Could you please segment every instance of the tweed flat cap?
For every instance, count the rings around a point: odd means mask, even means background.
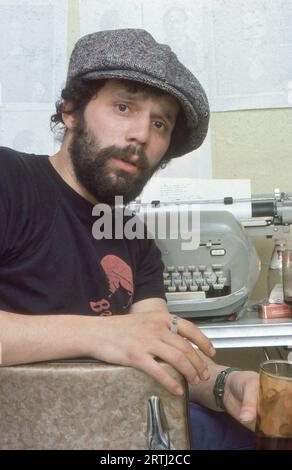
[[[67,80],[67,84],[72,78],[79,77],[86,79],[99,79],[112,78],[134,80],[160,89],[175,97],[181,105],[181,110],[172,137],[170,146],[165,157],[170,158],[178,157],[188,153],[200,146],[206,137],[209,119],[209,107],[207,98],[203,88],[196,78],[180,61],[168,45],[158,43],[147,31],[140,29],[118,29],[116,30],[101,31],[81,37],[76,44],[70,59]]]

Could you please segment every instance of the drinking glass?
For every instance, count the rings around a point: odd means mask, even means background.
[[[260,381],[256,427],[256,448],[262,450],[292,450],[292,362],[283,360],[269,360],[260,364]]]

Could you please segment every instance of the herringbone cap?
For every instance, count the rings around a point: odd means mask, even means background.
[[[168,45],[158,43],[147,31],[140,29],[117,29],[113,30],[101,31],[81,37],[77,42],[70,58],[67,81],[78,76],[88,80],[111,78],[133,80],[156,87],[176,98],[180,104],[182,111],[179,115],[172,137],[171,143],[166,155],[169,158],[179,157],[192,151],[201,145],[207,134],[210,112],[207,98],[204,89],[194,75],[180,62],[175,54]]]

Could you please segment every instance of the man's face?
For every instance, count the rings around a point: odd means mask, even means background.
[[[108,80],[105,85],[89,103],[75,125],[69,150],[75,174],[80,184],[99,202],[114,204],[114,196],[123,196],[125,203],[135,199],[140,193],[146,183],[158,167],[169,146],[179,107],[175,99],[168,95],[157,95],[147,90],[129,91],[122,81]]]

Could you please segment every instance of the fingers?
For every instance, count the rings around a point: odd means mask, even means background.
[[[243,424],[251,429],[255,429],[254,428],[256,417],[257,404],[258,388],[258,375],[254,372],[254,377],[250,378],[246,383],[243,396],[239,419]]]
[[[178,334],[188,339],[193,343],[205,354],[210,357],[214,356],[216,352],[213,346],[211,341],[202,333],[198,327],[191,322],[182,318],[177,318],[177,326]]]
[[[213,355],[215,351],[209,339],[192,323],[179,317],[177,319],[177,333],[170,332],[172,315],[165,311],[150,311],[143,314],[139,312],[126,315],[122,318],[113,318],[110,323],[115,322],[120,326],[120,331],[117,337],[114,351],[108,345],[107,354],[103,351],[106,360],[110,362],[116,362],[135,367],[146,372],[158,381],[171,393],[178,395],[183,393],[180,384],[165,371],[155,359],[156,357],[169,364],[185,377],[188,382],[193,385],[202,380],[208,380],[209,376],[208,365],[208,356]],[[190,342],[194,343],[200,349],[195,349]],[[119,331],[119,328],[111,328],[111,331]]]
[[[139,368],[152,377],[158,382],[167,390],[174,395],[182,396],[184,392],[182,387],[164,368],[160,366],[158,362],[152,358],[142,362]]]
[[[155,355],[167,363],[171,365],[179,372],[185,377],[189,384],[194,385],[200,381],[198,374],[204,376],[203,371],[206,371],[206,377],[209,376],[208,370],[206,370],[206,365],[198,363],[197,368],[195,367],[187,353],[171,346],[163,343],[158,343],[155,349]],[[204,378],[201,379],[204,380]]]
[[[170,333],[164,338],[167,345],[171,347],[171,355],[169,358],[176,369],[177,368],[182,373],[183,373],[190,384],[195,384],[199,382],[199,379],[204,380],[208,380],[210,376],[208,369],[208,365],[198,353],[192,346],[189,341],[179,335],[175,335]],[[187,363],[184,366],[184,360]],[[184,371],[188,372],[186,375]]]
[[[254,430],[257,410],[257,400],[259,383],[258,374],[252,371],[235,371],[227,376],[225,384],[224,402],[229,414],[239,421],[246,427],[251,430]]]
[[[170,364],[182,374],[191,385],[197,384],[201,380],[208,380],[210,376],[207,362],[192,345],[189,340],[194,342],[206,356],[214,355],[215,351],[210,340],[192,323],[174,315],[167,315],[167,317],[163,316],[163,320],[167,319],[167,329],[159,327],[159,339],[156,335],[156,341],[152,343],[151,352],[153,356],[157,357]]]

